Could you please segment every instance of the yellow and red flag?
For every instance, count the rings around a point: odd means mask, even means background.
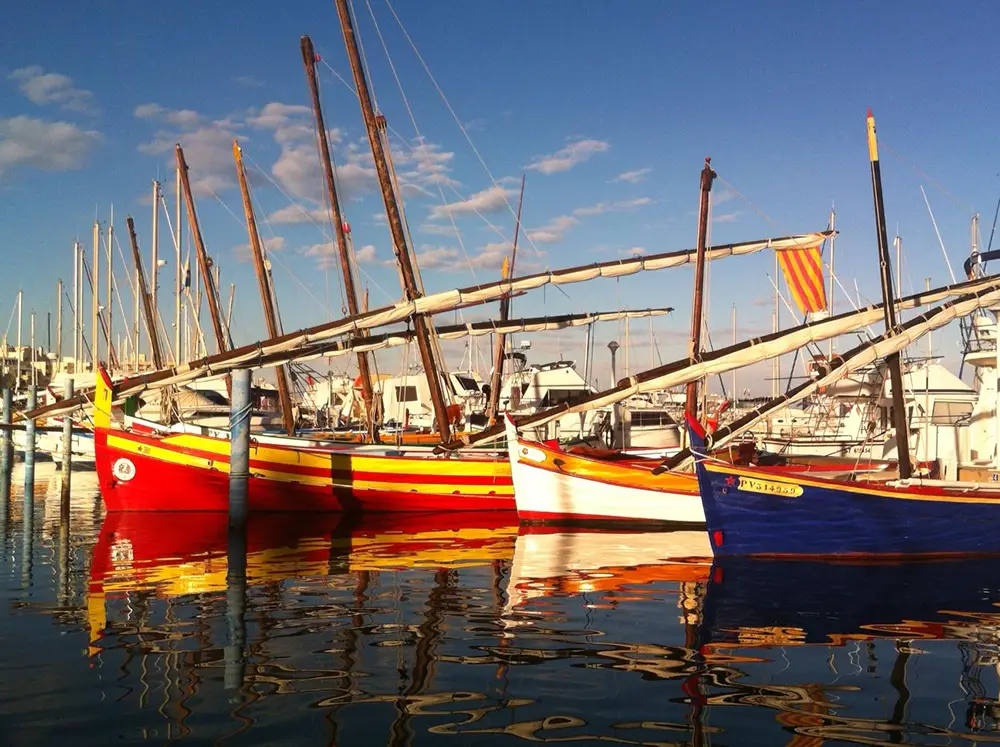
[[[777,250],[778,260],[788,286],[795,302],[802,313],[826,310],[827,306],[822,260],[818,243],[813,245]]]

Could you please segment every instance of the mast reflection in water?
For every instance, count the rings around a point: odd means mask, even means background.
[[[254,744],[513,744],[523,741],[679,745],[970,744],[997,739],[997,634],[1000,563],[987,559],[870,565],[707,558],[708,540],[700,532],[648,533],[517,528],[514,517],[503,514],[363,518],[253,516],[244,534],[228,536],[225,515],[103,515],[88,473],[75,474],[71,504],[60,506],[57,478],[40,466],[33,521],[25,521],[17,477],[3,536],[0,566],[0,728],[5,744],[147,742]]]

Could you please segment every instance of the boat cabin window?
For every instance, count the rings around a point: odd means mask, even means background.
[[[539,406],[545,408],[567,403],[571,403],[585,396],[586,392],[579,389],[549,389],[544,396]]]
[[[934,404],[930,422],[935,425],[956,425],[964,422],[968,422],[971,417],[974,403],[968,402],[942,401],[936,401]]]
[[[454,379],[457,383],[460,386],[467,392],[476,392],[480,391],[476,381],[470,377],[459,375],[454,375]]]
[[[633,410],[631,414],[631,422],[633,427],[640,426],[647,427],[668,426],[676,424],[667,412],[655,410],[647,411],[641,410]]]
[[[418,401],[417,388],[415,385],[409,385],[405,386],[395,386],[395,393],[397,402],[414,402]]]

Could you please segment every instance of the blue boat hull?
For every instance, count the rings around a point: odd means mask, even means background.
[[[908,490],[752,468],[737,467],[699,459],[697,465],[699,486],[706,514],[706,523],[713,550],[718,555],[889,555],[1000,554],[1000,491],[966,491],[924,488]],[[692,432],[693,451],[704,452],[700,437]]]

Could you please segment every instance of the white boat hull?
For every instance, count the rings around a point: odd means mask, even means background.
[[[518,516],[524,522],[566,522],[605,521],[650,522],[665,524],[705,524],[705,514],[699,493],[634,487],[609,480],[582,476],[564,471],[554,464],[550,453],[530,442],[518,440],[515,433],[508,432],[508,448]],[[669,475],[663,475],[663,483],[678,479]]]

